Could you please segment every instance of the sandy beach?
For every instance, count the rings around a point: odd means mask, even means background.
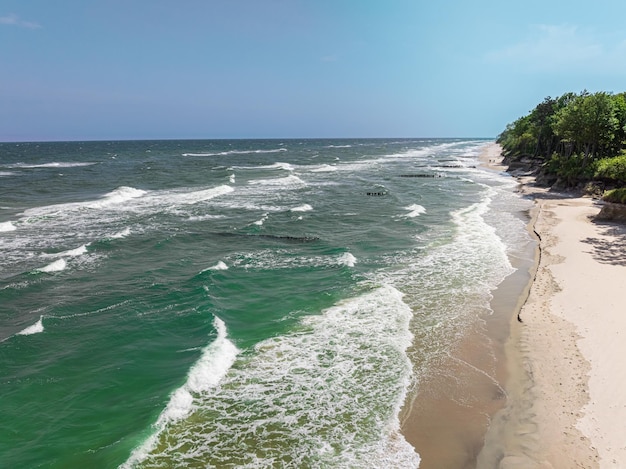
[[[478,459],[478,468],[626,468],[626,400],[623,388],[626,383],[626,370],[621,360],[626,354],[626,318],[622,296],[626,290],[626,227],[620,224],[596,222],[593,218],[600,210],[601,204],[591,199],[550,192],[533,186],[533,178],[521,178],[523,192],[533,197],[536,203],[531,226],[540,239],[536,275],[530,287],[529,295],[520,312],[521,323],[513,325],[507,347],[508,372],[506,406],[495,415],[486,437],[485,446]],[[491,161],[497,163],[498,147],[493,145]]]
[[[404,436],[423,454],[422,467],[500,469],[626,468],[626,370],[621,361],[626,354],[626,316],[623,295],[626,290],[626,225],[595,221],[602,203],[586,197],[555,192],[535,186],[533,177],[517,174],[521,193],[535,200],[528,229],[537,242],[529,261],[510,259],[517,271],[503,282],[493,294],[492,308],[496,319],[488,333],[491,350],[500,363],[491,383],[475,379],[461,391],[473,396],[474,408],[456,408],[453,399],[430,398],[424,408],[412,408],[403,421]],[[499,145],[489,145],[480,157],[481,164],[489,170],[504,171]],[[482,334],[470,334],[463,352],[480,368],[480,355],[486,348],[471,342],[481,340]],[[495,382],[504,388],[505,399],[494,398]],[[498,334],[506,334],[500,354]]]

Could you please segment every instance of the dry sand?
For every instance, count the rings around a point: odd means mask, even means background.
[[[512,326],[510,339],[507,345],[509,377],[507,383],[507,405],[495,415],[487,434],[484,448],[478,458],[478,468],[526,469],[537,468],[626,468],[626,324],[626,229],[623,225],[594,222],[592,218],[600,211],[600,205],[590,199],[557,194],[533,188],[531,178],[525,178],[523,190],[535,197],[534,229],[541,239],[539,263],[529,296],[520,313],[523,322]],[[493,146],[490,151],[497,153],[499,147]]]

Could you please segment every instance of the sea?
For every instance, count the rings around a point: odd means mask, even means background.
[[[510,261],[531,241],[525,227],[530,202],[518,195],[513,177],[479,167],[478,156],[491,139],[275,139],[265,140],[104,141],[0,144],[0,466],[10,468],[418,468],[420,451],[409,444],[401,431],[400,412],[466,332],[491,315],[490,300],[497,285],[515,270]]]

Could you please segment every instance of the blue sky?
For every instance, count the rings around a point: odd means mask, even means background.
[[[557,96],[569,91],[626,91],[626,2],[619,0],[578,1],[538,0],[511,3],[493,0],[410,0],[106,0],[3,0],[0,4],[0,141],[208,138],[395,137],[495,137],[510,122],[529,111],[546,96]]]

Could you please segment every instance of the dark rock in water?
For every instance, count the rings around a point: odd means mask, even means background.
[[[217,235],[230,237],[231,236],[247,237],[251,237],[271,240],[290,243],[309,243],[319,241],[320,238],[316,237],[302,236],[287,236],[264,234],[235,233],[221,232],[223,233],[216,233]]]
[[[383,192],[385,191],[381,192],[367,192],[366,195],[369,196],[383,196],[387,195],[387,192]]]
[[[456,164],[452,165],[441,165],[437,167],[442,168],[447,168],[459,169],[469,168],[474,169],[477,167],[474,165],[466,166],[459,164]]]
[[[612,221],[624,223],[626,222],[626,205],[607,202],[605,202],[601,209],[601,211],[596,215],[595,220],[600,221]]]
[[[320,238],[316,237],[303,236],[301,237],[289,236],[267,235],[252,235],[262,238],[280,241],[294,243],[308,243],[312,242],[319,241]]]
[[[399,177],[410,178],[433,178],[437,176],[434,174],[418,173],[416,174],[403,174],[399,175]]]

